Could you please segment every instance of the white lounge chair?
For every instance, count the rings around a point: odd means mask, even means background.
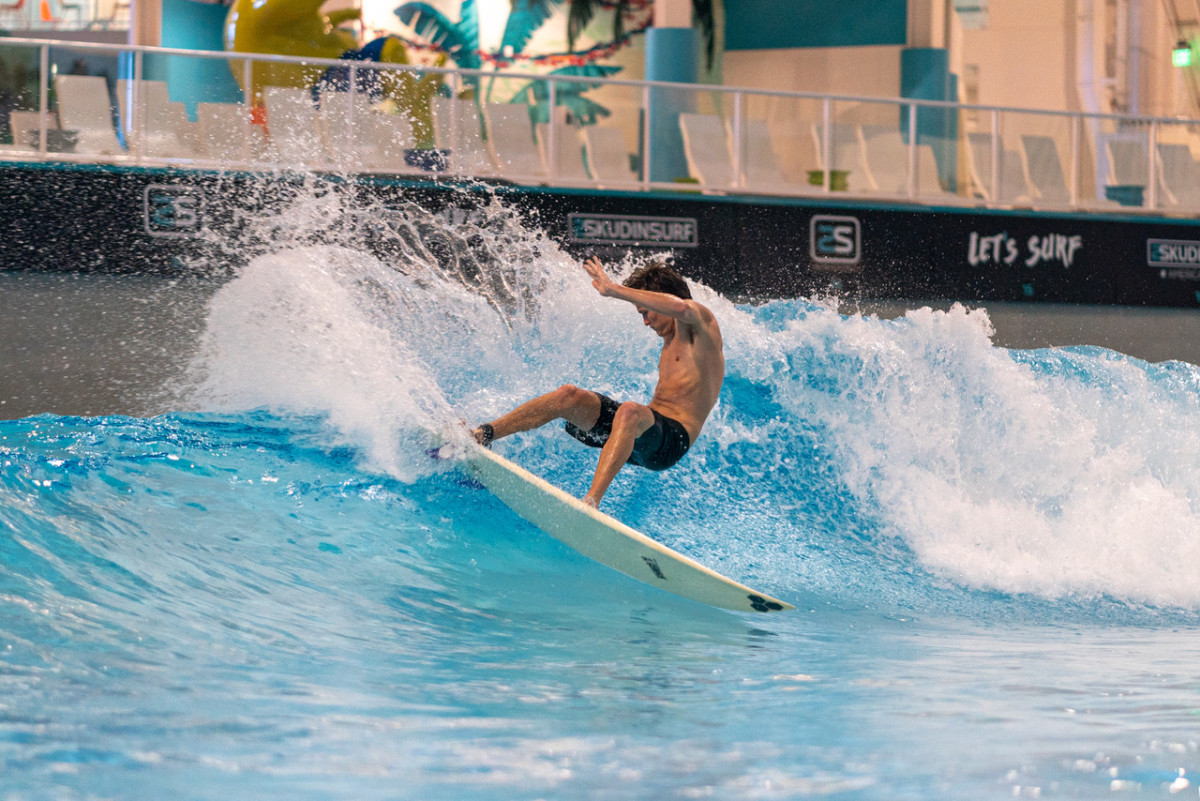
[[[1071,193],[1067,186],[1057,148],[1054,139],[1048,136],[1022,134],[1020,138],[1021,148],[1020,153],[1025,182],[1033,190],[1034,200],[1050,205],[1068,205],[1071,201]]]
[[[858,127],[862,143],[860,150],[861,165],[873,190],[882,194],[907,196],[909,192],[909,170],[910,148],[899,129],[891,126],[871,126],[863,125]],[[935,155],[928,144],[916,144],[916,173],[913,185],[916,195],[948,197],[952,194],[941,187]]]
[[[138,82],[122,79],[117,82],[117,95],[120,121],[127,143],[134,152],[143,156],[168,158],[175,157],[190,157],[194,155],[189,136],[189,125],[184,104],[170,101],[166,82],[146,80]]]
[[[488,176],[496,172],[482,137],[481,121],[475,101],[436,97],[432,103],[437,147],[450,151],[449,159],[450,171],[465,176]]]
[[[62,129],[75,131],[77,137],[76,152],[93,155],[119,155],[124,153],[113,126],[112,111],[108,87],[105,78],[98,76],[58,75],[55,80],[60,125]]]
[[[200,150],[206,158],[224,163],[244,163],[261,157],[266,146],[266,141],[262,126],[252,124],[249,110],[243,104],[202,102],[197,104],[197,111],[199,130]]]
[[[546,174],[558,182],[575,183],[589,183],[590,179],[585,167],[579,127],[562,123],[556,123],[554,129],[554,159],[552,167],[550,148],[550,123],[539,123],[536,127],[539,151]]]
[[[1200,167],[1191,154],[1190,148],[1183,144],[1158,144],[1158,168],[1161,193],[1160,202],[1167,205],[1191,209],[1200,208]]]
[[[1016,151],[1004,149],[1002,140],[997,142],[995,150],[999,157],[999,167],[995,176],[999,183],[998,187],[992,188],[993,176],[992,162],[993,150],[992,134],[984,132],[967,133],[967,161],[969,173],[974,188],[984,200],[993,203],[1030,203],[1031,195],[1025,181],[1020,155]]]
[[[720,117],[713,115],[690,113],[680,113],[679,122],[689,174],[703,186],[711,188],[722,189],[733,187],[736,183],[724,125]]]
[[[534,136],[528,105],[524,103],[494,103],[485,105],[484,109],[487,122],[488,144],[494,162],[502,176],[510,178],[539,180],[545,177],[545,170]]]
[[[619,129],[605,126],[587,126],[582,129],[582,134],[588,169],[592,177],[598,184],[618,186],[633,184],[639,182],[639,176],[632,170],[623,132]]]
[[[747,189],[766,192],[791,194],[811,192],[816,188],[806,183],[800,184],[789,181],[780,163],[775,141],[767,122],[760,119],[742,119],[743,142],[740,163],[744,184]],[[736,147],[731,121],[726,120],[730,143]]]
[[[1148,160],[1147,138],[1144,134],[1121,134],[1107,137],[1105,141],[1105,151],[1108,163],[1107,187],[1121,187],[1122,192],[1141,190],[1141,196],[1126,194],[1123,198],[1114,195],[1106,188],[1106,196],[1110,199],[1128,205],[1145,205],[1149,199],[1146,195],[1148,191],[1150,170]]]
[[[9,121],[13,142],[13,148],[21,150],[38,150],[40,146],[40,132],[44,126],[47,131],[55,131],[59,130],[58,121],[53,112],[47,112],[43,115],[36,111],[11,111]]]
[[[1109,170],[1109,185],[1120,186],[1138,186],[1145,187],[1149,185],[1148,155],[1145,138],[1141,136],[1134,137],[1111,137],[1106,140],[1105,147]]]

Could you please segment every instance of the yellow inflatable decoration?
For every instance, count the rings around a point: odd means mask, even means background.
[[[337,28],[341,23],[360,18],[361,12],[357,9],[342,9],[326,15],[319,12],[325,0],[237,0],[230,8],[225,24],[225,50],[235,52],[289,55],[336,59],[346,51],[356,49],[358,45],[355,35]],[[293,64],[272,64],[257,62],[252,65],[251,89],[254,105],[260,105],[263,86],[281,86],[304,88],[311,87],[326,69]],[[235,78],[244,91],[245,62],[231,61],[231,68]]]
[[[225,29],[225,49],[233,52],[289,55],[336,59],[359,47],[354,35],[336,28],[339,24],[360,17],[359,10],[345,9],[326,15],[319,12],[324,0],[236,0],[228,13]],[[380,71],[378,86],[387,108],[411,120],[415,142],[418,147],[433,147],[434,135],[430,101],[444,84],[442,74],[418,74],[406,71]],[[277,64],[254,62],[251,67],[251,105],[261,106],[262,89],[267,86],[310,88],[327,74],[327,67],[308,67],[298,64]],[[379,63],[410,64],[409,52],[403,41],[391,36],[374,42],[351,58],[356,60],[369,59],[376,53]],[[245,62],[231,61],[231,69],[243,91],[246,73]],[[435,63],[439,67],[445,64],[447,55],[440,53]]]

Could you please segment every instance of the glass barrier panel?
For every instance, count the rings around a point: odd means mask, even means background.
[[[998,122],[998,114],[991,109],[966,109],[962,115],[964,127],[961,144],[961,159],[960,182],[966,197],[997,205],[1012,203],[1018,194],[1017,188],[1024,185],[1020,160],[1016,151],[1005,150],[1002,139],[994,129]]]
[[[1094,157],[1085,163],[1095,165],[1093,169],[1082,176],[1087,197],[1095,198],[1097,206],[1143,207],[1149,202],[1149,128],[1130,125],[1130,121],[1114,117],[1086,116],[1081,119],[1082,142],[1081,149],[1090,151]]]
[[[649,143],[643,143],[643,155],[648,144],[649,179],[651,183],[682,189],[695,188],[699,184],[728,186],[729,172],[719,176],[717,167],[708,160],[709,149],[694,136],[691,149],[695,160],[690,164],[684,133],[685,127],[690,131],[699,130],[690,124],[702,116],[707,117],[704,127],[711,128],[711,121],[715,119],[720,124],[719,116],[711,113],[702,115],[697,110],[699,92],[686,87],[654,86],[647,90],[648,102],[646,109]]]
[[[55,151],[55,158],[79,161],[121,161],[127,155],[127,145],[118,118],[117,91],[122,59],[130,62],[130,56],[115,48],[111,50],[80,49],[56,45],[49,49],[50,80],[48,90],[50,109],[57,113],[59,147],[47,148]]]
[[[320,83],[318,109],[324,140],[336,169],[343,171],[360,171],[386,173],[409,173],[434,172],[447,166],[437,156],[432,105],[433,98],[446,81],[441,74],[374,66],[356,62],[352,66],[334,68],[329,75],[337,78]]]
[[[584,129],[589,128],[594,131],[602,118],[602,109],[587,95],[595,85],[569,81],[544,79],[529,82],[514,95],[514,99],[527,104],[534,131],[537,149],[545,177],[551,184],[568,185],[587,185],[593,182],[585,152]],[[621,144],[614,157],[617,164],[628,173],[631,169],[629,153],[621,133]],[[603,145],[598,138],[590,137],[593,147],[599,148]],[[627,174],[626,180],[637,180]],[[599,149],[597,157],[605,152]]]
[[[734,155],[731,146],[734,125],[738,122],[735,118],[736,93],[717,90],[680,88],[675,94],[677,101],[673,107],[675,114],[673,135],[677,137],[671,144],[682,149],[681,160],[677,151],[661,150],[659,155],[672,158],[677,165],[673,177],[675,184],[698,185],[706,192],[723,192],[732,190],[740,185],[740,176],[735,170]]]
[[[555,85],[555,147],[563,164],[562,173],[573,175],[600,186],[633,189],[643,181],[644,145],[644,123],[643,98],[649,95],[639,87],[620,85],[602,85],[572,81],[558,81]],[[577,152],[582,163],[582,174],[574,158]]]
[[[822,115],[822,101],[818,99],[789,97],[748,92],[742,95],[742,122],[739,162],[746,190],[783,194],[810,194],[824,191],[820,166],[819,131]]]
[[[913,180],[914,196],[927,201],[953,201],[958,197],[960,184],[959,115],[957,108],[943,105],[924,105],[917,103],[902,110],[901,132],[903,142],[908,146],[910,125],[916,126],[915,152],[912,157],[915,170]]]
[[[831,186],[835,191],[843,187],[847,191],[856,195],[909,196],[909,157],[906,143],[907,107],[893,102],[840,100],[832,103],[828,146],[821,140],[822,149],[829,152],[832,167]]]
[[[585,81],[559,81],[555,92],[568,91],[568,97],[557,101],[559,107],[566,107],[562,121],[579,127],[579,137],[582,144],[585,167],[590,180],[600,185],[629,189],[652,178],[644,170],[647,153],[644,131],[650,108],[651,93],[640,85],[607,84]],[[657,156],[652,145],[649,155],[653,159]]]
[[[122,74],[115,83],[118,134],[130,157],[142,162],[166,163],[210,160],[209,138],[222,147],[227,147],[225,140],[237,132],[225,132],[204,124],[210,115],[201,115],[200,110],[216,104],[240,105],[242,92],[225,57],[210,58],[146,52],[141,58],[140,81],[130,77],[138,73],[136,58],[126,58]],[[244,155],[240,147],[235,150],[239,157]]]
[[[1049,114],[1012,111],[1004,111],[999,114],[998,125],[999,142],[1003,149],[1002,195],[999,202],[1015,205],[1043,208],[1067,207],[1071,204],[1085,167],[1087,173],[1094,174],[1094,149],[1088,147],[1086,137],[1080,137],[1080,161],[1076,165],[1071,118]],[[1085,196],[1095,198],[1094,191],[1088,191]]]
[[[41,149],[41,128],[58,129],[57,120],[52,114],[43,118],[39,116],[41,68],[40,48],[5,43],[0,38],[0,98],[4,98],[0,105],[0,158],[26,159]],[[54,145],[59,145],[58,136],[54,135]]]
[[[1195,155],[1200,154],[1200,122],[1181,121],[1159,124],[1155,141],[1155,166],[1157,181],[1156,206],[1164,210],[1186,214],[1193,214],[1200,210],[1200,166]]]
[[[518,183],[540,183],[546,180],[548,169],[537,136],[538,125],[547,125],[552,116],[549,105],[551,82],[544,78],[494,78],[485,76],[481,83],[484,132],[489,152],[498,177]]]

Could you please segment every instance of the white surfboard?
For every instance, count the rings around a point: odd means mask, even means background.
[[[717,607],[748,612],[770,612],[794,609],[791,605],[734,581],[678,553],[575,498],[541,478],[487,449],[473,446],[467,460],[468,469],[493,494],[521,517],[580,553],[635,579],[683,597]]]

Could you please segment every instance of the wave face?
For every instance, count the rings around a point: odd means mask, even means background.
[[[622,471],[605,500],[605,510],[714,569],[797,604],[801,612],[752,622],[672,598],[591,563],[530,528],[428,448],[568,381],[620,398],[650,397],[660,343],[629,305],[597,296],[579,265],[498,205],[452,225],[418,212],[391,224],[394,256],[386,262],[347,244],[286,244],[256,258],[212,297],[200,346],[170,414],[149,418],[43,416],[0,422],[0,687],[0,753],[18,797],[120,796],[134,772],[157,794],[197,786],[194,797],[333,797],[350,785],[359,798],[395,798],[397,777],[411,777],[412,798],[519,798],[527,787],[552,796],[589,797],[615,780],[632,782],[630,798],[709,789],[724,797],[827,793],[848,797],[962,797],[1047,783],[1089,795],[1136,763],[1150,782],[1178,781],[1193,701],[1143,677],[1193,664],[1168,629],[1195,625],[1200,604],[1200,369],[1184,363],[1150,364],[1097,348],[1016,352],[995,346],[985,311],[919,309],[893,320],[843,314],[821,300],[739,305],[696,286],[724,329],[728,373],[718,406],[687,458],[669,472]],[[1135,634],[1092,636],[1069,664],[1086,689],[1123,698],[1114,648],[1180,653],[1176,667],[1127,670],[1154,719],[1107,701],[1110,740],[1053,719],[1063,629],[1101,624]],[[497,450],[578,496],[586,490],[597,455],[550,426],[498,442]],[[935,721],[967,715],[994,750],[967,750]],[[955,686],[962,674],[979,677],[962,709],[904,687]],[[1017,698],[1013,720],[993,731],[974,717],[975,702],[1006,704]],[[921,761],[887,731],[919,719],[913,742],[941,743]],[[1026,652],[1044,655],[1022,684],[995,672]],[[949,644],[933,655],[905,632],[915,617]],[[702,737],[702,710],[714,711],[721,731]],[[696,787],[678,777],[707,770]]]

